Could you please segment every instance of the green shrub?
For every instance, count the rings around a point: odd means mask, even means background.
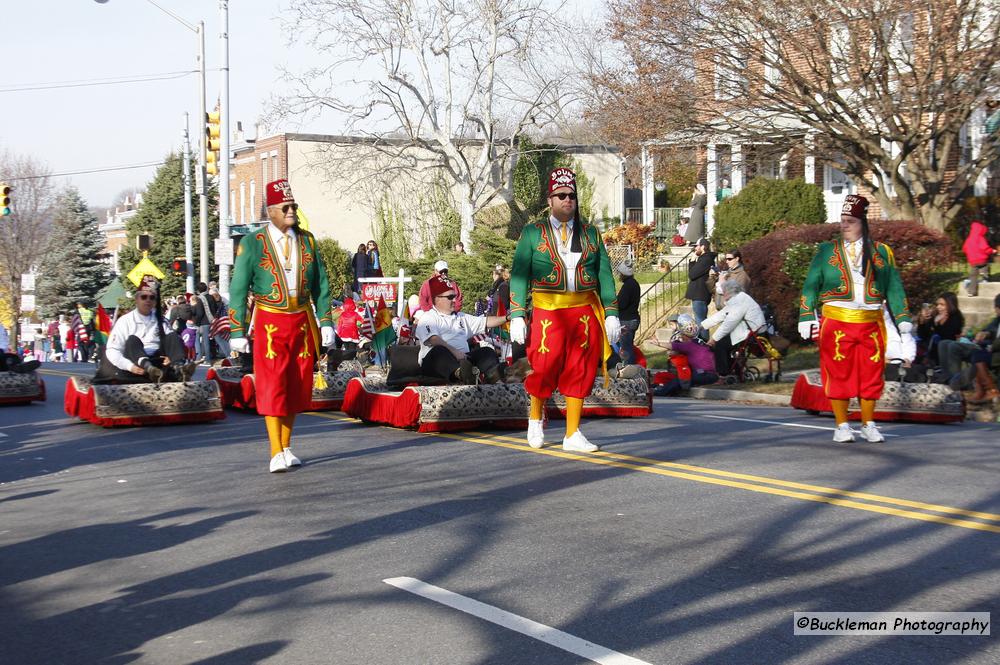
[[[778,327],[785,336],[795,336],[798,317],[798,309],[801,290],[811,261],[820,243],[838,237],[839,224],[816,224],[785,227],[740,247],[745,267],[751,279],[751,293],[758,303],[771,305],[776,317]],[[949,241],[944,234],[932,230],[915,221],[880,221],[871,222],[871,237],[887,244],[892,249],[909,303],[932,302],[942,288],[936,270],[949,248]]]
[[[715,223],[712,240],[717,247],[734,247],[761,238],[782,225],[820,224],[826,221],[826,213],[822,190],[818,186],[806,183],[802,180],[774,180],[757,177],[738,193],[719,204],[715,209]]]
[[[352,268],[350,264],[351,254],[340,246],[333,238],[317,238],[317,248],[323,261],[329,282],[331,295],[337,299],[341,299],[346,286],[351,284],[353,277]]]

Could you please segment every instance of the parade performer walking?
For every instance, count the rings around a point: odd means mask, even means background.
[[[886,331],[882,310],[883,302],[887,305],[904,345],[912,349],[912,327],[907,301],[891,248],[885,244],[870,240],[867,216],[869,202],[864,196],[848,195],[843,206],[841,218],[841,239],[821,244],[807,275],[800,300],[799,333],[804,340],[814,339],[818,334],[822,380],[825,393],[830,400],[837,425],[832,439],[836,442],[854,442],[854,433],[848,425],[848,402],[853,397],[859,397],[862,423],[861,434],[868,442],[880,442],[885,440],[874,421],[875,403],[883,391],[886,347]],[[817,327],[816,307],[821,307],[821,320]]]
[[[281,179],[266,185],[267,212],[270,222],[265,228],[243,238],[238,248],[230,294],[231,346],[233,352],[244,353],[249,349],[248,336],[252,336],[257,410],[264,417],[270,444],[270,473],[282,472],[302,464],[289,448],[295,415],[308,408],[311,401],[314,362],[319,358],[320,346],[332,346],[334,338],[328,278],[313,234],[297,227],[297,209],[288,180]],[[247,294],[254,298],[253,322],[247,320]]]
[[[620,333],[615,283],[610,261],[600,233],[579,216],[575,175],[570,169],[560,168],[550,173],[548,186],[549,218],[525,225],[515,251],[510,281],[511,315],[511,340],[524,345],[528,327],[525,319],[529,289],[532,295],[533,310],[527,355],[533,370],[524,383],[531,400],[527,439],[530,447],[539,448],[544,444],[543,415],[545,402],[557,387],[566,400],[567,409],[563,450],[590,452],[598,450],[579,429],[584,399],[591,393],[598,367],[604,367],[611,354],[610,343],[616,343]]]

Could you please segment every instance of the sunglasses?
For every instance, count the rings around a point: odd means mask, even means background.
[[[560,200],[561,201],[567,198],[571,200],[576,200],[577,198],[576,193],[557,193],[551,195],[551,196]]]
[[[153,300],[155,299],[155,295],[149,294],[138,294],[136,297],[141,300]]]
[[[733,256],[727,256],[726,258],[725,256],[725,260],[729,261],[734,260],[737,258]]]
[[[290,204],[286,204],[281,206],[282,213],[287,214],[288,210],[297,211],[298,209],[298,205],[294,203]]]
[[[442,295],[436,297],[442,298],[445,298],[449,300],[455,300],[457,296],[457,294],[446,295],[448,296]]]

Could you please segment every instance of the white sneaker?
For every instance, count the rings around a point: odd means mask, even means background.
[[[847,423],[836,426],[834,431],[833,440],[835,442],[842,443],[853,442],[855,441],[854,432]]]
[[[544,439],[543,420],[538,420],[528,419],[527,442],[530,447],[536,449],[540,449],[544,444]]]
[[[582,431],[578,430],[574,434],[563,439],[562,449],[566,451],[589,452],[594,452],[599,450],[599,446],[593,444],[583,435]]]
[[[270,473],[279,473],[287,471],[288,467],[283,452],[273,456],[271,460],[269,469]]]
[[[295,456],[289,448],[285,448],[283,451],[284,459],[286,466],[290,468],[297,466],[301,466],[302,464],[301,460]]]
[[[880,442],[884,442],[885,438],[878,428],[875,422],[870,421],[863,426],[860,431],[861,435],[869,442],[875,443]]]

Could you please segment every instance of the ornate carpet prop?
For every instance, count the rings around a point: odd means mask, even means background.
[[[190,423],[225,419],[219,387],[215,381],[168,382],[160,384],[93,385],[90,378],[73,376],[67,381],[64,406],[67,414],[103,427],[111,427],[179,423]]]
[[[236,367],[221,367],[210,369],[207,374],[207,379],[218,383],[224,406],[244,410],[256,410],[254,374],[244,374]],[[360,364],[355,361],[344,361],[335,372],[323,372],[327,387],[322,389],[314,387],[312,393],[312,400],[308,410],[318,411],[337,410],[341,409],[348,382],[353,378],[363,376]]]
[[[652,413],[652,393],[648,375],[638,378],[621,379],[621,378],[610,379],[608,388],[604,388],[603,378],[598,374],[591,393],[584,401],[582,413],[584,417],[646,417]],[[549,417],[564,417],[566,408],[565,399],[557,390],[547,404],[547,409]]]
[[[944,422],[963,421],[966,415],[966,406],[961,394],[953,391],[947,385],[928,383],[910,383],[886,381],[882,396],[876,403],[875,419],[881,421]],[[819,371],[810,371],[800,375],[794,387],[790,406],[812,412],[832,412],[831,406],[824,393]],[[851,399],[849,406],[849,418],[857,421],[860,417],[858,399]]]
[[[14,372],[0,372],[0,404],[27,404],[33,401],[46,401],[46,393],[44,381],[35,371],[23,374]]]
[[[487,426],[499,428],[526,429],[529,403],[522,384],[497,384],[476,386],[458,385],[434,386],[410,386],[396,392],[387,388],[385,378],[380,376],[367,376],[349,380],[342,408],[346,414],[369,422],[416,430],[423,432],[468,430]]]
[[[342,410],[347,414],[365,421],[426,432],[467,430],[488,427],[507,429],[526,429],[529,404],[529,397],[520,383],[467,386],[463,385],[409,386],[396,390],[386,384],[386,379],[377,375],[352,379],[348,384]],[[597,380],[593,394],[584,401],[584,416],[637,417],[648,416],[652,410],[651,390],[646,378],[613,380],[605,391],[601,378]],[[565,400],[557,392],[550,403],[549,416],[556,417],[565,412]]]

